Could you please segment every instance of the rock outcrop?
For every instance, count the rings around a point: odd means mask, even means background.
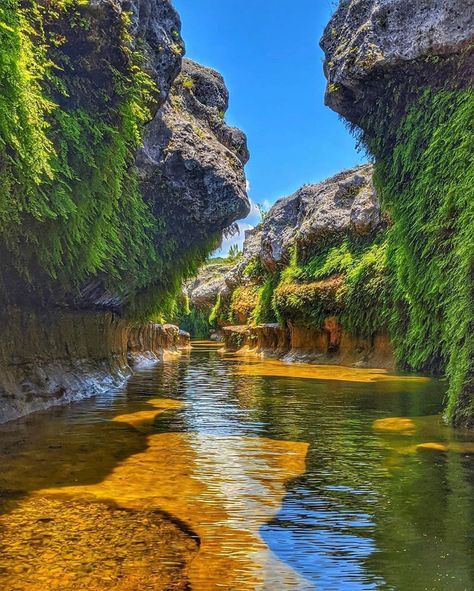
[[[147,126],[143,147],[138,156],[138,165],[144,195],[152,205],[154,215],[159,219],[177,220],[170,227],[170,239],[178,243],[177,255],[184,252],[230,226],[237,219],[245,217],[249,211],[249,202],[245,188],[245,177],[243,167],[249,158],[245,135],[239,130],[228,126],[223,119],[228,106],[228,93],[221,74],[185,58],[181,72],[171,90],[170,99]]]
[[[372,165],[367,165],[342,172],[318,184],[306,185],[291,196],[280,200],[271,209],[262,223],[260,238],[261,245],[260,256],[262,263],[270,270],[275,270],[288,262],[290,248],[296,246],[302,250],[309,250],[318,243],[340,240],[344,236],[352,238],[362,237],[375,232],[381,227],[384,221],[372,182]]]
[[[384,299],[387,283],[384,273],[384,243],[388,219],[382,212],[372,179],[372,165],[364,165],[341,173],[321,183],[304,187],[291,196],[280,200],[269,211],[260,226],[247,232],[242,255],[233,265],[206,265],[188,288],[191,306],[213,316],[214,328],[222,330],[227,349],[278,357],[288,361],[372,366],[393,368],[395,363],[388,337],[386,324],[382,322]],[[370,310],[371,306],[378,306],[380,310]]]
[[[474,0],[341,0],[322,38],[321,45],[325,53],[325,73],[328,79],[326,103],[351,123],[359,137],[375,159],[375,178],[383,209],[390,215],[392,225],[387,244],[388,270],[392,277],[394,300],[390,309],[392,338],[398,363],[406,369],[446,375],[449,383],[447,417],[456,424],[474,426],[474,329],[472,255],[474,248],[474,152],[472,147],[474,112]]]
[[[224,327],[223,332],[225,350],[242,355],[256,355],[268,358],[275,358],[287,362],[379,368],[395,370],[394,351],[387,334],[374,335],[370,337],[358,337],[345,330],[336,318],[327,317],[322,329],[289,323],[286,327],[276,323],[253,326],[241,325]]]
[[[321,45],[326,55],[325,71],[328,81],[326,96],[326,104],[353,123],[359,124],[376,100],[385,94],[386,90],[414,75],[419,85],[436,83],[441,80],[462,78],[467,82],[474,79],[473,45],[474,41],[474,0],[420,0],[416,2],[405,0],[341,0],[323,35]]]
[[[111,313],[72,311],[38,311],[8,310],[8,315],[2,318],[3,337],[0,341],[0,423],[15,419],[28,413],[92,396],[109,389],[120,386],[132,374],[132,369],[142,365],[162,361],[166,356],[178,354],[189,347],[189,335],[172,326],[153,323],[131,323]]]
[[[32,131],[27,120],[15,124],[26,136],[24,148],[15,130],[0,130],[0,152],[6,147],[8,166],[0,153],[0,178],[5,189],[7,216],[0,212],[0,300],[4,321],[0,349],[0,422],[41,408],[87,396],[121,381],[141,359],[161,360],[164,350],[175,352],[188,344],[189,336],[178,329],[147,322],[146,318],[167,316],[166,304],[220,240],[223,233],[250,210],[243,167],[249,156],[244,133],[225,124],[229,96],[221,74],[184,58],[180,19],[169,0],[92,0],[70,7],[68,3],[53,9],[47,2],[43,11],[33,11],[27,2],[5,8],[6,27],[0,29],[0,70],[14,86],[16,59],[36,74],[25,78],[36,119]],[[9,88],[0,99],[12,102],[10,112],[25,113],[22,86]],[[42,170],[22,169],[27,150],[40,155]],[[31,209],[18,206],[17,186],[30,196]],[[9,36],[20,35],[24,56],[14,52]],[[29,27],[17,28],[21,18]],[[19,247],[18,235],[26,237]]]

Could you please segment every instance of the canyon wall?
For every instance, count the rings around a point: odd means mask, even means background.
[[[195,283],[190,290],[191,304],[195,293],[217,297],[210,318],[215,327],[238,324],[224,333],[231,346],[244,341],[248,347],[265,351],[265,339],[274,344],[276,322],[287,331],[285,348],[300,358],[355,360],[365,363],[395,364],[398,369],[448,377],[449,386],[446,415],[455,425],[474,425],[474,258],[474,1],[446,0],[411,2],[404,0],[340,0],[320,43],[325,53],[324,71],[328,80],[325,103],[346,119],[361,145],[373,157],[374,167],[345,172],[319,185],[309,185],[273,206],[259,227],[249,233],[241,260],[210,285]],[[328,323],[338,327],[336,332],[327,329]]]
[[[4,327],[0,341],[0,420],[6,420],[39,408],[89,395],[119,381],[129,372],[135,356],[161,357],[165,349],[176,350],[187,338],[159,325],[169,318],[182,281],[192,275],[238,218],[244,217],[249,210],[243,166],[248,159],[245,134],[224,122],[229,96],[221,75],[184,57],[179,17],[169,0],[90,0],[86,2],[68,0],[59,2],[9,2],[0,8],[0,75],[4,82],[0,94],[0,179],[3,195],[0,207],[0,302]]]
[[[0,344],[0,423],[17,418],[31,412],[89,397],[122,385],[132,372],[133,368],[146,364],[159,362],[171,355],[178,355],[189,346],[189,335],[174,326],[152,323],[131,323],[109,312],[83,311],[48,311],[34,312],[30,310],[10,309],[2,320],[3,334]]]
[[[366,165],[342,172],[318,184],[305,186],[293,195],[277,202],[269,211],[260,225],[247,233],[242,254],[233,264],[208,264],[187,286],[192,312],[196,318],[197,311],[209,319],[213,329],[221,331],[228,349],[250,351],[291,361],[298,361],[394,368],[395,362],[388,334],[387,311],[391,303],[390,283],[386,268],[386,238],[389,221],[382,211],[372,181],[372,166]]]
[[[392,278],[393,304],[390,310],[390,330],[399,366],[411,370],[445,374],[449,382],[447,415],[454,424],[472,426],[474,422],[474,294],[473,284],[474,211],[474,1],[442,0],[410,2],[403,0],[341,0],[325,31],[321,44],[326,56],[324,69],[328,80],[326,103],[351,123],[355,132],[375,160],[375,183],[383,210],[390,216],[391,224],[387,239],[387,268]]]

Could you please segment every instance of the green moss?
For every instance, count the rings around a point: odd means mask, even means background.
[[[300,260],[296,249],[293,250],[288,266],[283,271],[280,284],[275,292],[274,307],[278,318],[310,325],[319,329],[327,316],[335,315],[339,317],[344,328],[358,336],[369,337],[388,328],[388,319],[391,302],[391,288],[387,265],[387,251],[386,242],[383,236],[377,236],[363,242],[357,243],[346,238],[339,245],[326,246],[305,260]]]
[[[279,282],[280,277],[279,273],[273,273],[266,277],[263,284],[259,289],[257,303],[250,316],[250,324],[257,325],[268,323],[273,323],[277,322],[277,316],[273,304],[273,300],[274,292]]]
[[[219,316],[221,308],[221,296],[219,293],[215,304],[213,307],[210,313],[208,321],[211,326],[215,326],[217,323]]]
[[[473,376],[474,332],[473,309],[474,228],[474,93],[470,90],[433,90],[428,88],[423,91],[400,118],[387,119],[385,111],[374,112],[364,127],[369,130],[366,139],[369,148],[378,160],[375,180],[384,207],[388,209],[393,221],[388,244],[388,264],[394,276],[396,304],[393,309],[391,324],[398,360],[407,368],[419,371],[446,372],[450,382],[448,409],[449,416],[456,421],[473,420]]]
[[[0,299],[16,301],[19,293],[30,294],[33,301],[47,300],[51,292],[56,299],[60,293],[74,294],[91,279],[99,278],[111,292],[120,295],[128,306],[128,313],[142,316],[155,312],[158,306],[170,307],[182,278],[194,272],[215,245],[215,239],[196,246],[194,252],[182,252],[173,238],[169,219],[156,219],[141,193],[135,160],[144,125],[150,118],[150,109],[158,90],[141,66],[140,41],[133,43],[129,32],[130,17],[126,12],[119,17],[112,9],[99,15],[89,9],[88,1],[56,0],[46,3],[5,0],[0,9],[0,183],[2,194],[0,201],[0,256],[4,262],[0,279]],[[111,39],[106,45],[89,42],[96,29]],[[101,81],[97,83],[97,63],[100,67]]]

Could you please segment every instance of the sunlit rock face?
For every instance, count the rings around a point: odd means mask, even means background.
[[[154,215],[159,219],[169,220],[170,239],[177,242],[181,252],[227,228],[236,220],[246,216],[250,209],[246,188],[244,166],[249,157],[245,135],[240,130],[228,126],[223,119],[228,106],[228,92],[221,75],[215,71],[185,59],[181,72],[173,85],[169,99],[147,127],[144,144],[137,161],[145,197],[152,205]]]
[[[275,270],[287,262],[291,247],[296,245],[303,251],[325,241],[329,241],[335,238],[341,241],[344,236],[354,238],[367,236],[381,228],[384,222],[379,203],[372,181],[372,165],[366,165],[342,172],[318,184],[305,185],[294,194],[277,202],[270,210],[263,221],[260,238],[261,242],[260,257],[263,264],[270,270]]]
[[[471,80],[474,73],[474,62],[472,58],[472,44],[474,37],[474,0],[420,0],[413,2],[405,0],[341,0],[323,35],[321,45],[326,55],[325,70],[328,81],[326,104],[352,122],[358,123],[375,97],[383,93],[388,83],[392,83],[397,78],[404,79],[409,74],[417,74],[419,82],[432,82],[444,70],[444,77],[448,79],[450,71]],[[470,53],[466,53],[471,45]]]

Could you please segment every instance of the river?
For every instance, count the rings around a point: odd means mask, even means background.
[[[273,591],[362,591],[376,589],[404,591],[469,591],[474,589],[474,435],[444,427],[439,416],[446,388],[443,382],[415,376],[392,376],[383,371],[297,364],[219,353],[216,344],[195,341],[192,353],[137,372],[125,388],[0,426],[0,590],[5,591],[107,591],[176,590]]]

